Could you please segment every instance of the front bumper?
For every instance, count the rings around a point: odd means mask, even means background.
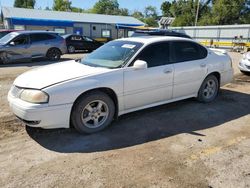
[[[45,129],[60,128],[69,128],[70,124],[70,114],[71,112],[72,104],[67,104],[52,106],[47,105],[49,104],[34,104],[26,102],[18,98],[13,97],[9,92],[8,97],[9,105],[14,114],[20,119],[27,125],[33,127],[40,127]]]

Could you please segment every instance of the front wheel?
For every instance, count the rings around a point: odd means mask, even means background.
[[[60,59],[61,55],[61,54],[60,50],[56,48],[51,48],[53,49],[49,49],[46,56],[47,56],[48,59],[52,61],[56,61]]]
[[[198,101],[208,103],[206,102],[211,102],[217,97],[219,89],[219,83],[217,78],[213,75],[210,75],[206,77],[201,86],[198,93],[198,98],[197,96]]]
[[[71,115],[71,122],[75,129],[81,133],[94,133],[102,130],[108,126],[112,121],[114,116],[115,110],[115,106],[113,100],[106,94],[102,92],[96,91],[95,92],[91,92],[86,94],[79,98],[73,107]]]

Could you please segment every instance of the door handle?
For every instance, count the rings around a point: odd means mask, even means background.
[[[203,67],[202,68],[207,66],[205,65],[207,64],[203,63],[199,65],[201,66],[199,67]]]
[[[172,73],[172,70],[171,69],[167,69],[163,71],[165,72],[163,73],[167,74]]]

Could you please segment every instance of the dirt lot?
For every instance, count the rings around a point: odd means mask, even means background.
[[[214,103],[202,104],[192,99],[161,106],[125,115],[121,117],[108,129],[100,133],[92,135],[81,135],[71,129],[43,130],[25,127],[9,112],[6,96],[12,82],[17,75],[31,68],[49,63],[43,61],[31,64],[21,64],[8,67],[0,67],[0,187],[134,187],[250,187],[250,96],[250,76],[243,76],[236,67],[241,55],[236,53],[229,53],[233,59],[235,68],[235,78],[233,82],[222,88],[219,96]],[[75,58],[82,55],[78,54],[68,58]]]

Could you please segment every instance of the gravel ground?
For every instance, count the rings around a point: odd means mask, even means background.
[[[237,53],[229,53],[232,58],[235,71],[234,81],[222,88],[219,97],[211,104],[202,104],[192,99],[177,102],[124,115],[114,122],[111,127],[104,131],[93,135],[81,135],[72,129],[43,130],[26,127],[10,113],[7,102],[7,93],[15,77],[23,72],[32,68],[51,63],[45,61],[41,61],[30,64],[22,64],[0,67],[0,178],[0,187],[127,187],[232,187],[250,187],[250,108],[250,76],[241,74],[236,67],[241,55]],[[85,54],[65,55],[62,60],[81,57]]]

